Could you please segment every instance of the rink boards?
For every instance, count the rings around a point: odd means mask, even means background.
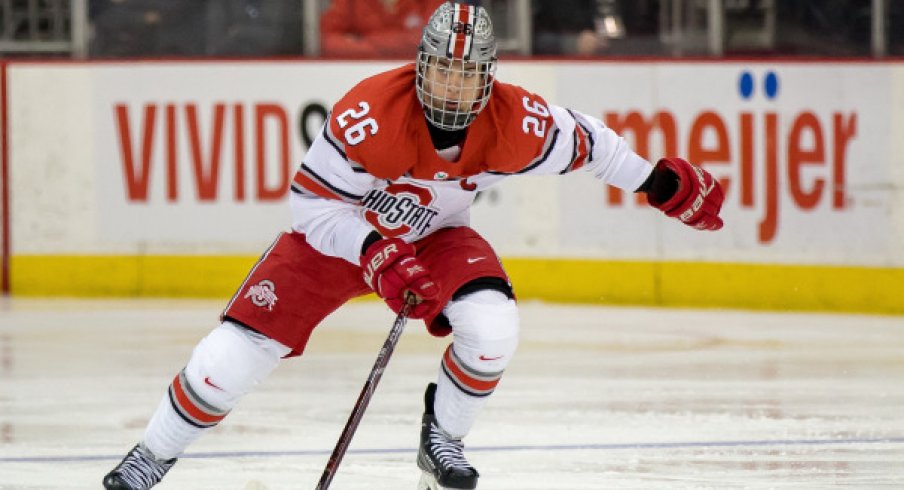
[[[606,187],[583,172],[563,177],[517,177],[481,194],[472,212],[472,224],[497,247],[521,297],[560,301],[904,313],[904,166],[901,138],[904,103],[904,66],[899,63],[685,62],[509,62],[501,63],[498,78],[539,93],[549,101],[598,117],[625,136],[638,152],[653,159],[666,153],[685,156],[712,172],[726,188],[725,228],[717,233],[698,233],[666,218],[629,195]],[[324,111],[358,80],[398,63],[156,61],[136,63],[11,63],[6,65],[4,166],[9,199],[6,240],[10,291],[16,295],[229,297],[261,251],[290,220],[286,199],[289,180],[322,122]]]

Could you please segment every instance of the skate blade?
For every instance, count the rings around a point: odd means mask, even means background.
[[[443,487],[440,487],[435,478],[431,473],[424,471],[422,474],[418,484],[417,490],[443,490]]]
[[[457,488],[447,487],[439,484],[433,474],[429,472],[423,471],[417,487],[418,490],[460,490]]]

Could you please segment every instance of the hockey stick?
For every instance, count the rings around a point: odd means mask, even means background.
[[[380,351],[369,375],[353,408],[348,420],[317,485],[315,490],[327,490],[333,478],[369,403],[405,326],[411,305],[411,297],[409,297],[396,318],[391,330]]]

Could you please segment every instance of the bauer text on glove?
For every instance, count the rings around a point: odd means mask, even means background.
[[[439,292],[439,287],[432,279],[427,269],[415,255],[415,247],[397,238],[380,239],[368,247],[361,259],[361,265],[365,282],[397,313],[401,310],[409,293],[414,296],[414,304],[408,315],[413,318],[422,318],[433,309],[433,303]]]
[[[647,191],[650,204],[664,212],[667,216],[676,218],[689,226],[702,230],[717,230],[723,227],[723,222],[719,215],[724,198],[723,191],[720,184],[711,174],[699,167],[679,158],[664,158],[659,160],[653,171],[652,182]]]

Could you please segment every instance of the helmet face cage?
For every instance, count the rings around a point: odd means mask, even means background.
[[[489,100],[496,68],[496,44],[490,19],[485,8],[446,2],[433,13],[423,31],[417,62],[416,92],[429,121],[437,127],[446,130],[460,130],[468,126],[485,106]]]
[[[440,57],[421,52],[418,56],[416,86],[418,96],[427,117],[434,126],[446,130],[458,130],[466,128],[487,104],[492,90],[492,82],[495,70],[495,61],[487,62],[466,62],[462,60]]]

